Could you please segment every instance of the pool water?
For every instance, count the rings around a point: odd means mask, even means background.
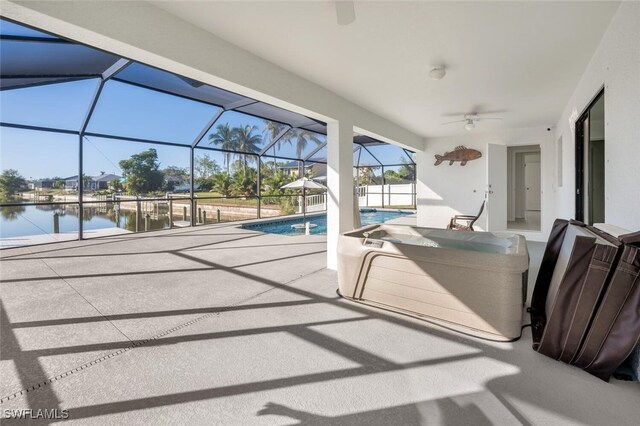
[[[304,234],[304,229],[292,229],[291,225],[296,224],[303,224],[303,218],[296,218],[294,219],[277,219],[272,221],[242,225],[243,228],[255,230],[267,233],[271,233],[285,235],[299,235]],[[361,209],[360,212],[362,225],[381,223],[404,216],[414,214],[414,211],[400,210]],[[326,214],[307,217],[307,221],[318,226],[311,228],[311,234],[326,234],[327,228],[327,221]]]

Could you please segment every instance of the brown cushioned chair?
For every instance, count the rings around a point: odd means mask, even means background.
[[[447,229],[461,230],[465,230],[474,231],[473,226],[474,224],[481,215],[483,211],[486,201],[483,201],[479,211],[476,216],[466,215],[456,215],[452,217],[448,226],[447,225]],[[467,223],[460,223],[457,221],[465,222]]]

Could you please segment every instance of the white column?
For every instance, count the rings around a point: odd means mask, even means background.
[[[429,208],[427,200],[429,200],[429,189],[427,185],[428,177],[427,167],[425,166],[430,159],[425,151],[417,150],[415,158],[416,166],[416,198],[417,220],[417,226],[427,227],[429,222]]]
[[[353,229],[353,204],[354,200],[353,193],[353,124],[342,120],[341,121],[327,124],[327,185],[328,189],[327,210],[327,269],[337,269],[337,246],[339,234]]]

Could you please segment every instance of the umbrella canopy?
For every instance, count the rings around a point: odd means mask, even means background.
[[[306,195],[305,193],[306,189],[320,189],[324,190],[328,189],[325,186],[306,177],[304,177],[285,185],[280,188],[285,189],[302,189],[302,197],[303,223],[306,222]]]
[[[285,185],[280,188],[285,189],[320,189],[325,190],[328,188],[323,185],[313,180],[306,177],[304,177]]]

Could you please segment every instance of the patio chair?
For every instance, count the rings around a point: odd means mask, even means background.
[[[466,215],[456,215],[452,217],[448,226],[447,225],[447,229],[454,230],[463,230],[474,231],[473,225],[477,220],[483,212],[486,200],[482,204],[479,211],[476,216]],[[465,221],[467,223],[461,223]]]

